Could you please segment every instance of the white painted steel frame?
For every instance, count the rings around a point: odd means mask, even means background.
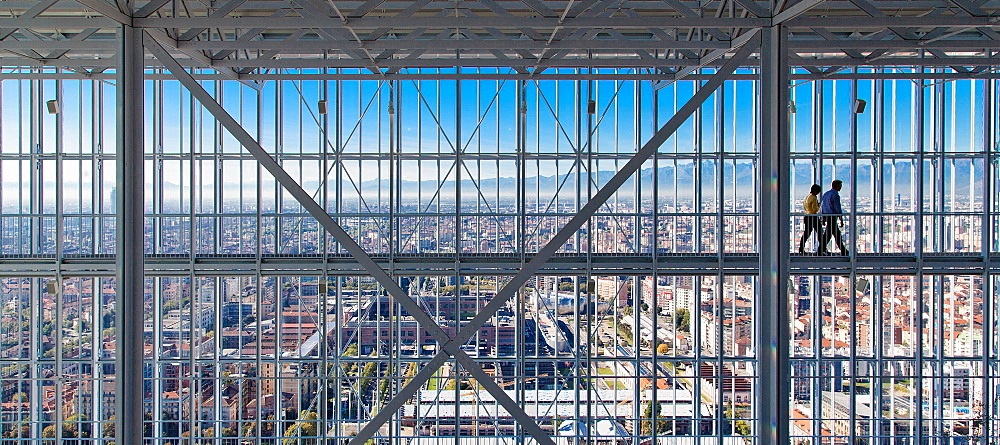
[[[899,65],[904,58],[927,58],[934,63],[944,59],[980,56],[967,71],[977,73],[991,69],[1000,37],[996,3],[991,1],[951,0],[947,2],[839,1],[806,0],[787,4],[783,1],[685,2],[678,1],[570,2],[558,13],[541,2],[479,0],[453,6],[443,2],[351,2],[339,4],[307,0],[263,2],[239,0],[206,4],[189,0],[149,1],[139,8],[136,2],[109,3],[105,0],[48,0],[39,2],[12,2],[9,14],[0,18],[0,36],[9,57],[31,66],[63,66],[84,77],[112,68],[117,26],[136,26],[155,36],[158,41],[204,67],[217,67],[222,74],[237,79],[254,71],[262,75],[268,66],[294,67],[305,59],[338,59],[330,66],[359,68],[377,75],[395,74],[400,60],[443,66],[482,64],[484,58],[501,67],[523,62],[520,75],[534,78],[551,67],[580,66],[581,60],[606,58],[634,63],[655,70],[660,80],[670,80],[682,67],[701,64],[707,50],[724,49],[740,30],[781,24],[791,28],[789,65],[827,71],[841,67],[825,59],[850,54],[852,64]]]
[[[777,263],[780,267],[783,257],[787,258],[787,254],[783,254],[778,245],[785,245],[776,243],[773,249],[775,251],[761,252],[760,258],[761,270],[764,271],[764,265],[772,265]],[[992,256],[988,254],[988,249],[984,248],[983,251],[982,259],[972,260],[969,261],[970,265],[968,266],[973,270],[981,270],[985,277],[989,277],[990,271],[993,270]],[[777,284],[772,283],[768,284],[763,282],[765,280],[762,280],[762,294],[765,302],[766,300],[766,295],[781,295],[781,287],[782,281],[778,279]],[[913,270],[920,274],[924,273],[924,267],[927,263],[924,259],[928,257],[924,253],[924,249],[918,249],[916,256],[919,265]],[[773,119],[781,119],[781,115],[776,115],[772,114],[776,109],[780,110],[783,106],[783,102],[779,100],[773,103],[768,110],[768,116]],[[855,270],[859,267],[862,267],[859,258],[852,257],[850,265],[844,268],[848,271],[853,275]],[[63,273],[62,271],[67,270],[63,264],[58,264],[53,267],[51,266],[44,266],[39,268],[39,270],[55,270],[57,274]],[[125,252],[132,252],[133,256],[129,257],[128,255],[119,255],[120,260],[125,260],[129,258],[134,261],[139,261],[141,265],[142,259],[141,255],[135,256],[135,250],[125,250]],[[772,167],[775,159],[781,159],[778,157],[770,157],[781,153],[780,152],[770,152],[768,153],[762,152],[762,160],[766,159],[771,162]],[[763,198],[776,200],[780,203],[785,199],[787,199],[786,195],[782,195],[779,191],[777,194],[771,195],[764,195]],[[671,267],[669,262],[654,255],[654,261],[658,263],[667,263],[663,266],[667,271]],[[120,242],[129,240],[133,243],[138,240],[134,233],[130,236],[123,236],[119,237]],[[131,224],[123,224],[125,230],[130,226],[134,230],[141,227],[141,225],[135,222],[142,219],[141,214],[140,217]],[[983,235],[986,240],[984,241],[983,246],[990,246],[992,243],[987,242],[990,236],[989,231],[984,231]],[[120,394],[128,394],[129,388],[135,391],[135,386],[125,386],[120,392]],[[779,231],[779,233],[770,235],[765,235],[765,239],[772,237],[781,237],[783,232],[787,236],[787,232],[783,231]],[[984,151],[986,159],[990,159],[991,156],[989,148],[991,146],[987,143],[987,149]],[[120,300],[122,304],[126,305],[130,302],[134,305],[136,300],[130,300],[126,298]],[[127,350],[131,350],[133,354],[123,354],[135,359],[135,349],[130,349],[126,346],[122,346]],[[775,45],[773,40],[765,44],[765,50],[772,51],[776,50],[772,47],[767,47],[766,44]],[[317,270],[325,270],[330,267],[324,264],[325,265],[317,266]],[[768,176],[772,181],[774,178],[774,170],[772,170],[768,172]],[[137,293],[132,294],[134,295],[142,295],[141,287],[142,285],[141,280],[138,280],[140,291]],[[586,264],[592,264],[593,259],[589,254],[586,260]],[[983,360],[989,364],[989,353],[984,354]],[[118,268],[119,271],[129,270],[128,265],[125,265]],[[775,221],[781,221],[780,212],[776,216],[772,215]],[[987,205],[984,215],[986,217],[991,217]],[[852,154],[851,157],[851,162],[856,163],[857,157]],[[128,222],[129,217],[123,215],[120,220]],[[933,191],[935,195],[942,193],[940,188]],[[762,214],[761,221],[763,223],[765,219],[770,219],[770,218]],[[214,272],[210,271],[204,273],[208,274],[219,273],[217,268]],[[774,433],[776,437],[780,437],[781,432],[779,430]],[[918,218],[918,224],[923,224],[923,217]],[[128,209],[129,206],[119,206],[123,211]],[[124,419],[126,416],[122,416],[123,420],[118,421],[128,425]],[[725,264],[731,264],[731,260],[726,258]],[[123,70],[123,74],[129,74],[129,69]],[[128,283],[127,277],[123,277],[123,283]],[[129,323],[119,323],[118,326],[125,326]],[[770,80],[774,80],[774,78],[764,76],[765,79]],[[919,153],[921,157],[924,155],[924,151],[922,149]],[[119,195],[120,201],[125,194],[124,192]],[[762,376],[766,376],[771,375],[765,372],[762,372]],[[807,264],[805,258],[799,263]],[[129,97],[123,93],[120,97],[124,98]],[[123,310],[118,312],[123,315],[127,312]],[[129,119],[122,119],[121,122],[126,123]],[[119,188],[122,190],[128,190],[124,186]],[[133,428],[133,430],[141,431],[141,428]],[[767,121],[768,117],[764,117],[763,123]],[[129,38],[124,38],[123,41],[128,42]],[[918,215],[922,213],[922,210],[918,209]],[[455,272],[458,273],[459,268],[455,267]],[[778,206],[778,208],[785,208],[788,206]],[[773,335],[775,331],[771,330],[769,333]],[[770,412],[781,412],[779,411],[775,411],[771,408]],[[937,91],[941,91],[940,88],[933,88]],[[761,174],[764,175],[764,169],[761,169]],[[139,162],[140,167],[131,167],[134,168],[141,168],[141,162]],[[137,269],[142,270],[145,269],[141,266]],[[940,154],[941,158],[944,159],[944,154]],[[290,265],[288,270],[294,270]],[[780,384],[780,380],[779,382],[774,382],[775,385]],[[778,276],[780,277],[783,272],[779,272]],[[766,88],[761,88],[762,92],[766,90]],[[123,126],[126,130],[130,126]],[[775,138],[773,134],[768,138]],[[126,176],[119,176],[124,180]],[[778,181],[779,188],[782,182]],[[127,286],[127,284],[119,284],[122,286]],[[782,415],[778,414],[778,418],[780,419]],[[936,124],[942,124],[939,120]],[[987,131],[987,135],[991,134],[991,132]],[[986,165],[992,165],[988,161]],[[750,262],[751,264],[754,262],[751,258]],[[257,266],[259,271],[260,266],[259,263]],[[776,326],[781,327],[780,322]],[[132,286],[136,285],[133,280]],[[940,96],[941,93],[934,93]],[[123,147],[129,144],[122,144]],[[937,212],[940,212],[940,209],[936,209]],[[771,289],[765,292],[764,289]],[[126,138],[130,136],[122,135]],[[945,267],[943,262],[941,267]],[[134,271],[135,264],[132,265]],[[105,269],[105,274],[109,269]],[[134,202],[140,202],[141,198],[139,201],[131,201]],[[136,74],[134,71],[130,74]],[[127,170],[133,172],[136,170]],[[134,192],[136,189],[130,189]],[[719,263],[721,264],[722,260],[720,259]],[[134,208],[139,206],[131,206]],[[141,239],[141,235],[137,238]],[[73,273],[81,273],[75,271]],[[153,272],[154,276],[157,272]],[[133,323],[137,320],[133,319]],[[764,363],[765,367],[768,363]],[[141,419],[139,419],[140,425],[141,423]],[[938,225],[939,229],[942,226]],[[260,273],[258,272],[250,272],[253,273]],[[780,304],[780,301],[775,303]],[[141,132],[141,126],[139,126],[140,130]],[[776,144],[775,144],[775,146],[781,146]],[[778,35],[780,36],[780,30]],[[128,51],[124,52],[128,54]],[[128,66],[134,66],[133,64]],[[141,175],[137,176],[141,178]],[[808,267],[807,265],[802,267]],[[52,267],[50,269],[46,267]],[[777,393],[781,395],[781,392]],[[772,402],[778,402],[777,400]],[[133,417],[133,423],[135,420]],[[134,422],[132,425],[136,425]],[[779,271],[781,270],[779,266]],[[132,137],[134,137],[133,133]],[[141,320],[140,316],[139,320]]]

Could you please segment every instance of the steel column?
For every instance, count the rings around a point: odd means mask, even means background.
[[[128,26],[122,26],[117,90],[118,120],[117,150],[120,156],[116,165],[117,201],[116,287],[115,324],[117,337],[116,346],[115,386],[116,442],[125,445],[141,445],[143,436],[143,370],[144,228],[144,170],[143,105],[144,95],[142,30]]]
[[[759,366],[757,429],[761,444],[789,444],[790,338],[788,306],[790,197],[789,193],[788,72],[786,53],[787,30],[781,25],[766,28],[762,33],[759,95],[760,113],[759,137],[760,167],[758,172],[760,188],[760,278],[756,309],[758,313],[757,329]]]

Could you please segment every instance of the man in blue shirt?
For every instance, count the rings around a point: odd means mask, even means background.
[[[843,212],[839,193],[843,184],[841,180],[834,180],[831,185],[832,188],[823,194],[821,201],[821,211],[826,228],[823,232],[823,237],[820,248],[820,254],[828,254],[827,246],[831,238],[835,239],[837,245],[841,251],[842,255],[848,255],[849,253],[843,242],[841,228],[843,225]]]

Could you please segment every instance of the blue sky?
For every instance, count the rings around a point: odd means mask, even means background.
[[[887,99],[880,108],[874,95],[875,81],[822,80],[798,83],[791,91],[798,112],[791,116],[793,153],[813,153],[818,142],[824,152],[843,153],[850,151],[851,104],[856,96],[868,101],[868,109],[857,118],[858,152],[915,152],[913,107],[918,94],[923,94],[928,110],[943,109],[945,113],[940,138],[947,152],[977,152],[983,141],[983,98],[986,80],[948,81],[921,87],[911,80],[880,81]],[[527,152],[551,152],[569,154],[587,147],[588,127],[592,132],[590,150],[595,153],[632,153],[694,93],[694,82],[683,81],[659,90],[657,117],[653,112],[653,90],[648,82],[613,82],[533,81],[526,84],[523,97],[528,110],[525,126]],[[518,81],[399,81],[393,100],[400,127],[399,152],[453,152],[456,146],[471,153],[512,153],[516,146]],[[223,82],[223,104],[255,136],[260,122],[260,142],[269,151],[280,145],[283,153],[318,153],[322,146],[321,117],[315,110],[323,93],[321,81],[271,82],[260,92],[261,112],[257,117],[258,93],[235,82]],[[752,81],[732,81],[702,107],[700,128],[692,118],[660,149],[665,153],[714,152],[720,147],[728,153],[754,153],[755,89]],[[327,82],[325,96],[330,100],[329,143],[342,146],[345,152],[387,152],[389,131],[387,110],[391,87],[388,82],[368,81]],[[114,85],[84,81],[61,81],[62,148],[66,154],[94,152],[93,113],[103,113],[105,121],[103,146],[106,154],[114,151]],[[154,105],[163,108],[163,133],[146,130],[151,147],[162,140],[164,153],[189,152],[192,136],[189,122],[192,110],[203,125],[196,133],[204,147],[215,147],[214,124],[207,113],[192,104],[177,82],[165,81],[161,105],[155,102],[152,82],[147,82],[147,122],[151,122]],[[4,80],[0,89],[2,100],[0,154],[28,153],[30,81]],[[85,160],[65,164],[61,174],[67,199],[79,198],[79,188],[90,189],[95,163]],[[4,203],[24,194],[25,164],[5,159],[0,167]],[[55,152],[55,116],[42,112],[43,153]],[[163,175],[168,181],[188,174],[183,162],[165,163]],[[316,165],[302,165],[304,187],[315,187],[321,174]],[[409,167],[401,172],[404,180],[436,178],[437,173]],[[223,130],[219,152],[236,154],[244,150]],[[385,164],[360,170],[358,181],[388,175]],[[43,81],[40,99],[55,98],[56,81]],[[553,162],[536,165],[534,174],[549,175],[558,173]],[[925,114],[925,147],[935,146],[931,122]],[[510,169],[475,169],[477,176],[506,175]],[[94,84],[105,90],[103,108],[95,105]],[[873,141],[871,135],[878,123],[884,126],[884,140]],[[585,113],[588,97],[597,102],[597,113],[591,117]],[[45,189],[54,189],[54,173],[44,175]],[[814,111],[818,106],[824,110],[822,120],[813,122]],[[213,185],[212,175],[200,175],[201,185]],[[274,98],[280,88],[284,98],[279,111]],[[104,184],[113,184],[113,177],[105,166]],[[944,101],[938,104],[934,93],[940,87]],[[205,88],[214,93],[216,82],[204,82]],[[338,91],[343,107],[335,106]],[[225,177],[235,183],[247,178]]]

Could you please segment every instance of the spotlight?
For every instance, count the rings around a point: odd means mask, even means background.
[[[318,110],[319,114],[323,115],[328,113],[328,105],[327,100],[322,100],[318,101]]]
[[[797,113],[797,108],[794,102],[795,101],[789,101],[789,109],[790,113],[794,114]]]
[[[58,281],[56,280],[51,280],[46,283],[46,293],[47,293],[51,295],[56,295],[58,292]]]
[[[865,110],[867,103],[865,100],[859,99],[855,99],[853,109],[854,113],[859,114],[863,113]]]
[[[387,113],[391,116],[395,114],[395,110],[394,105],[392,101],[388,102]]]
[[[59,104],[57,100],[50,100],[46,102],[46,104],[47,110],[49,114],[58,114],[59,112]]]
[[[592,115],[596,113],[596,101],[592,100],[588,100],[587,109],[587,113]]]

